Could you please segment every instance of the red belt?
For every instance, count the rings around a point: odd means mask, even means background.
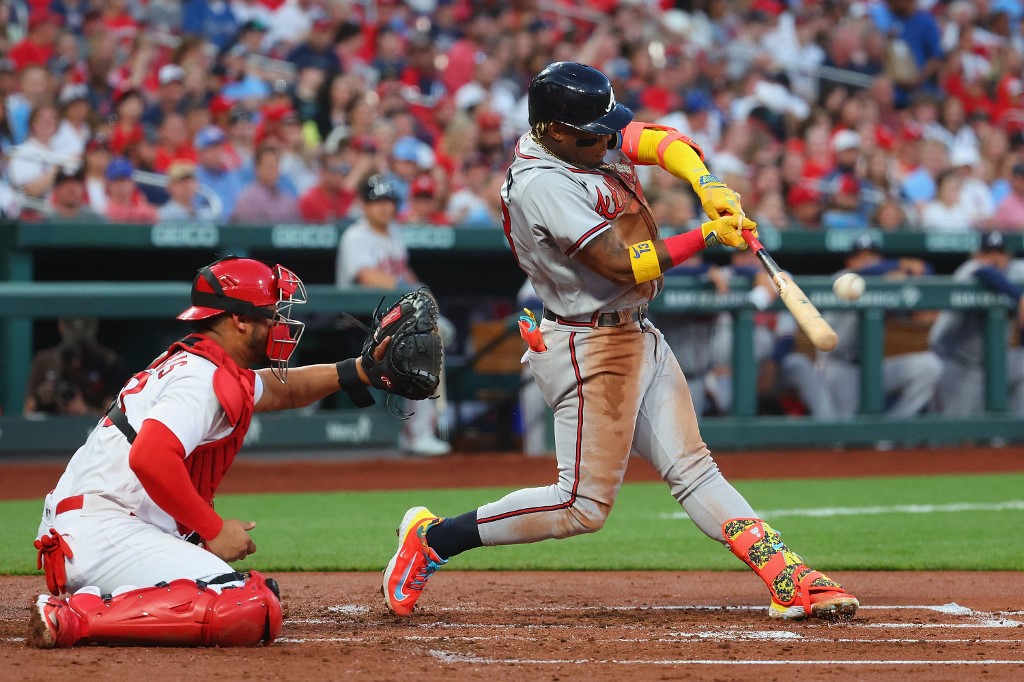
[[[84,500],[84,495],[75,495],[62,500],[55,506],[55,515],[59,515],[65,512],[75,510],[79,510],[83,508]]]

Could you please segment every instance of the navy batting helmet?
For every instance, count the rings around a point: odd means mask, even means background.
[[[616,102],[611,82],[604,73],[587,65],[571,62],[557,62],[547,66],[533,78],[528,92],[529,120],[530,126],[543,122],[559,122],[581,130],[598,134],[614,134],[623,129],[633,119],[633,112],[628,108]]]

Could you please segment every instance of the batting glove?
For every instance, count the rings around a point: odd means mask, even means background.
[[[756,223],[741,214],[735,215],[725,215],[717,219],[703,223],[701,227],[706,247],[722,244],[740,250],[746,250],[748,246],[740,231],[749,231],[755,238],[758,236]]]
[[[708,217],[714,220],[720,218],[724,215],[739,215],[743,213],[740,201],[740,195],[726,185],[716,176],[709,174],[700,176],[694,188],[700,198],[701,204]]]

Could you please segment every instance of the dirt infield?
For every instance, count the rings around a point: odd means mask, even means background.
[[[833,575],[858,595],[864,606],[852,623],[828,625],[816,621],[782,624],[766,619],[766,590],[749,572],[623,572],[587,573],[468,572],[445,570],[436,574],[414,617],[398,621],[385,613],[379,593],[379,573],[277,574],[289,612],[281,639],[272,646],[241,650],[160,649],[145,647],[91,647],[45,652],[28,649],[22,640],[30,601],[44,586],[41,577],[0,577],[0,679],[39,680],[73,676],[77,679],[182,679],[188,677],[236,679],[401,679],[501,680],[740,679],[776,680],[809,679],[1024,680],[1024,573],[908,572],[847,572]],[[394,477],[386,475],[400,462],[407,483],[413,470],[419,487],[510,486],[540,484],[553,480],[554,460],[506,455],[458,455],[429,460],[319,461],[294,462],[241,460],[229,474],[221,492],[384,489]],[[1024,449],[1000,449],[720,455],[719,464],[729,478],[1000,472],[1024,470]],[[51,464],[0,465],[0,498],[38,497],[51,487],[64,466]],[[652,480],[655,475],[642,461],[632,462],[628,480]]]

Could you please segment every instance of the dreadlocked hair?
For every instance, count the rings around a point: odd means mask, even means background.
[[[548,132],[551,122],[545,121],[543,122],[539,122],[533,125],[531,129],[531,133],[534,139],[538,140]]]

